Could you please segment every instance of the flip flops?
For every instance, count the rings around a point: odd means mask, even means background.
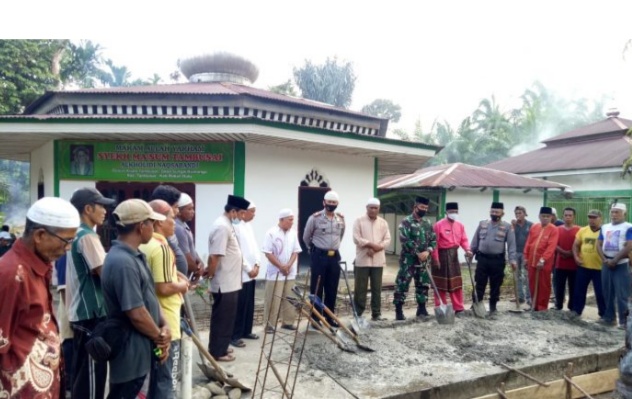
[[[240,339],[238,340],[233,340],[229,343],[233,346],[240,348],[246,347],[246,345],[244,341]]]
[[[253,333],[249,334],[243,337],[245,339],[255,340],[259,339],[259,336],[256,334]]]
[[[236,358],[236,357],[230,354],[226,354],[226,355],[216,358],[215,360],[219,362],[231,362],[235,360]]]

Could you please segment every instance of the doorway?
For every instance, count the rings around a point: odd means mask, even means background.
[[[96,230],[99,235],[106,251],[110,248],[112,240],[116,239],[116,233],[115,222],[112,212],[117,204],[128,199],[136,198],[141,199],[146,201],[150,201],[153,190],[160,184],[168,184],[189,195],[190,195],[195,204],[195,183],[164,183],[154,182],[150,183],[140,182],[97,182],[96,187],[104,196],[115,200],[116,202],[108,212],[106,219],[103,225]],[[195,234],[195,217],[189,224],[192,233]]]
[[[323,209],[323,202],[325,193],[331,190],[329,187],[311,187],[301,186],[298,193],[299,195],[299,229],[298,229],[301,247],[302,251],[299,256],[299,267],[305,266],[309,268],[310,262],[310,256],[308,252],[307,247],[303,241],[303,235],[307,221],[312,214]]]

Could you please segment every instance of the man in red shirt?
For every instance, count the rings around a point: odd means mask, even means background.
[[[557,227],[558,231],[558,241],[556,249],[556,254],[555,273],[556,273],[554,290],[555,294],[555,309],[562,311],[565,297],[565,289],[568,281],[569,296],[568,305],[568,310],[574,310],[573,303],[573,297],[577,268],[572,249],[578,232],[580,227],[574,224],[575,216],[576,212],[574,208],[568,207],[563,210],[563,218],[564,224]]]
[[[25,228],[22,238],[17,240],[10,251],[0,259],[0,303],[2,307],[0,314],[0,398],[23,399],[41,398],[58,399],[64,390],[60,375],[62,361],[60,339],[49,289],[52,272],[52,263],[63,255],[70,247],[80,223],[79,214],[72,204],[59,198],[46,197],[35,202],[27,212]]]
[[[552,273],[559,233],[556,226],[551,222],[552,218],[552,209],[549,207],[541,207],[539,217],[540,223],[533,225],[529,232],[529,235],[524,250],[523,255],[528,268],[529,284],[532,300],[532,306],[535,311],[540,311],[547,310],[548,306],[551,288],[551,273]],[[538,277],[538,292],[535,293],[536,274]]]
[[[446,304],[446,293],[450,293],[450,297],[455,313],[459,316],[464,309],[461,271],[458,256],[458,250],[460,246],[466,253],[466,257],[473,257],[465,230],[464,226],[458,219],[458,203],[453,202],[446,204],[446,217],[435,224],[433,228],[437,238],[437,245],[438,251],[433,251],[432,256],[433,260],[432,275],[437,286],[442,301]],[[439,299],[435,293],[435,303],[439,303]]]

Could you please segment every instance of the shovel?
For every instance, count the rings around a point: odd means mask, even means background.
[[[471,258],[466,257],[466,261],[468,268],[472,285],[474,301],[472,308],[475,316],[479,318],[486,318],[486,312],[484,304],[479,301],[476,290],[476,286],[472,272],[471,265]]]
[[[515,297],[516,309],[509,309],[509,312],[516,313],[523,313],[523,311],[520,307],[518,289],[518,267],[515,268],[517,269],[513,270],[514,282],[514,293]]]
[[[197,346],[200,353],[213,367],[213,372],[208,373],[222,383],[234,387],[239,388],[243,391],[251,391],[251,388],[249,388],[240,383],[236,378],[229,377],[213,357],[209,353],[196,335],[192,332],[190,327],[186,320],[182,317],[181,322],[181,328],[188,336],[192,338],[193,342]],[[202,368],[203,372],[204,368]]]
[[[339,347],[342,350],[351,353],[357,353],[342,337],[333,334],[333,328],[329,325],[324,317],[319,312],[309,312],[306,308],[308,305],[303,302],[300,298],[288,297],[285,299],[305,316],[310,324]],[[324,324],[321,325],[313,319],[313,314]]]
[[[363,329],[370,329],[370,323],[365,319],[359,316],[358,316],[348,281],[347,274],[347,265],[346,261],[341,261],[343,262],[339,262],[339,265],[343,274],[347,289],[351,306],[352,308],[355,323],[351,324],[352,328],[356,334],[360,332],[362,328]],[[344,269],[341,267],[344,263]]]
[[[309,298],[314,304],[314,306],[324,311],[328,316],[339,324],[340,329],[335,332],[337,336],[344,340],[347,336],[352,338],[360,349],[371,352],[374,352],[375,350],[361,343],[357,334],[355,334],[349,330],[335,314],[327,307],[323,304],[319,297],[318,297],[310,293]]]
[[[432,276],[432,272],[426,266],[426,272],[429,278],[434,291],[436,295],[439,300],[439,306],[435,305],[434,310],[436,319],[439,324],[454,324],[455,317],[455,313],[453,309],[452,304],[446,305],[442,300],[439,294],[439,291],[436,285]],[[426,265],[428,264],[426,261]]]

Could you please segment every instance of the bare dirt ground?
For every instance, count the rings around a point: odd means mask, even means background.
[[[502,371],[498,363],[502,362],[518,367],[587,354],[611,351],[621,347],[624,341],[624,331],[599,325],[590,320],[571,320],[567,311],[550,311],[533,314],[529,313],[515,314],[507,312],[513,304],[501,301],[497,320],[478,319],[470,315],[456,319],[455,325],[440,325],[434,320],[424,323],[413,320],[412,310],[407,313],[409,320],[402,322],[386,322],[372,323],[370,330],[361,333],[361,341],[377,351],[350,353],[344,352],[319,333],[308,333],[294,398],[383,398],[399,393],[416,391],[426,387],[448,384]],[[253,386],[261,347],[260,341],[249,341],[246,348],[234,350],[239,360],[227,365],[226,369],[236,375],[241,381]],[[287,360],[291,347],[278,337],[272,357],[279,362]],[[270,371],[266,384],[268,388],[279,384]],[[282,397],[278,393],[266,392],[262,397],[269,398]],[[287,367],[282,365],[276,366],[283,369],[285,374]]]

